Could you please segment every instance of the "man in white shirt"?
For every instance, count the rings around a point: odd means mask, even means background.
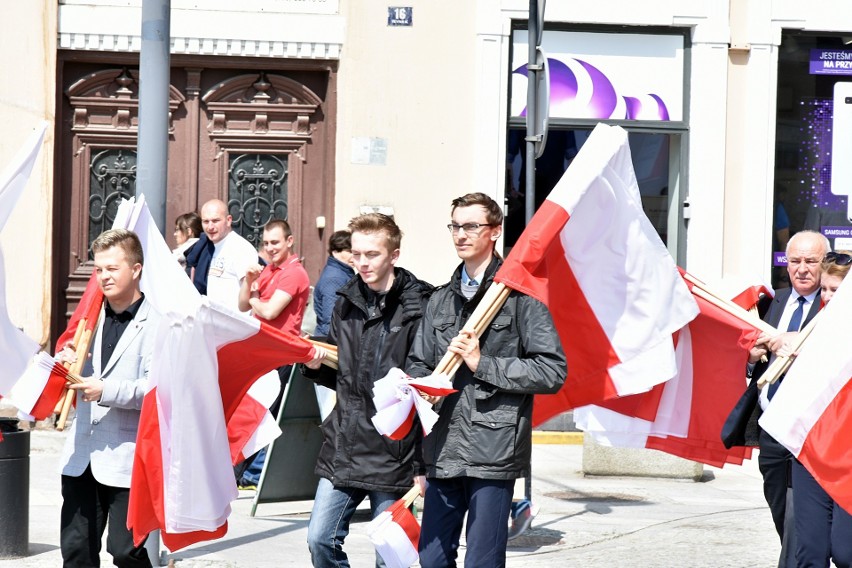
[[[232,216],[228,213],[226,204],[218,198],[205,203],[201,210],[202,226],[209,241],[214,247],[207,275],[207,285],[206,296],[237,311],[240,287],[248,269],[258,263],[258,254],[254,247],[240,235],[232,231]]]

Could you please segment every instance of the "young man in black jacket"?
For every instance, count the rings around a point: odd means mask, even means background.
[[[502,261],[494,249],[501,232],[503,216],[500,206],[486,194],[472,193],[453,200],[450,230],[457,253],[462,260],[448,285],[438,289],[431,297],[410,351],[407,372],[414,377],[430,375],[447,350],[462,356],[463,362],[452,383],[457,392],[444,398],[424,397],[434,404],[440,416],[431,433],[422,442],[427,481],[419,547],[421,568],[455,566],[463,520],[467,512],[465,567],[504,567],[510,507],[515,479],[530,475],[531,443],[531,421],[533,394],[557,393],[567,374],[566,360],[549,311],[540,301],[513,291],[481,338],[462,328],[485,293]]]
[[[353,279],[341,289],[332,315],[328,341],[338,346],[339,368],[337,372],[314,363],[304,372],[307,377],[337,392],[337,404],[322,425],[324,441],[315,467],[320,479],[309,524],[308,542],[314,567],[350,566],[342,547],[355,509],[366,497],[370,497],[371,513],[374,518],[407,492],[417,482],[423,487],[422,466],[416,463],[422,432],[417,424],[402,441],[394,441],[379,434],[371,421],[376,412],[372,399],[372,385],[394,367],[402,368],[432,287],[404,269],[395,266],[400,254],[401,231],[390,217],[374,213],[356,217],[350,223],[352,261],[359,278]],[[377,566],[385,565],[377,555]]]

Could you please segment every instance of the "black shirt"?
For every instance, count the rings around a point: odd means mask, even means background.
[[[135,316],[144,299],[144,293],[141,298],[133,303],[125,310],[119,313],[114,312],[109,303],[105,302],[105,318],[102,332],[101,347],[101,360],[102,370],[109,360],[112,355],[119,340],[126,329]]]

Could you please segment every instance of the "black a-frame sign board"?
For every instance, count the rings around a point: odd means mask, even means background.
[[[284,393],[278,415],[278,423],[283,433],[269,446],[251,511],[253,517],[258,504],[313,499],[319,479],[314,470],[322,439],[320,427],[321,419],[314,384],[303,377],[300,371],[301,365],[295,364]]]

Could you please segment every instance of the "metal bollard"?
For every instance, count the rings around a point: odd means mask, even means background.
[[[22,557],[28,555],[29,519],[29,471],[30,431],[19,431],[17,418],[0,418],[0,431],[4,439],[0,443],[0,502],[2,509],[0,516],[0,558]]]

